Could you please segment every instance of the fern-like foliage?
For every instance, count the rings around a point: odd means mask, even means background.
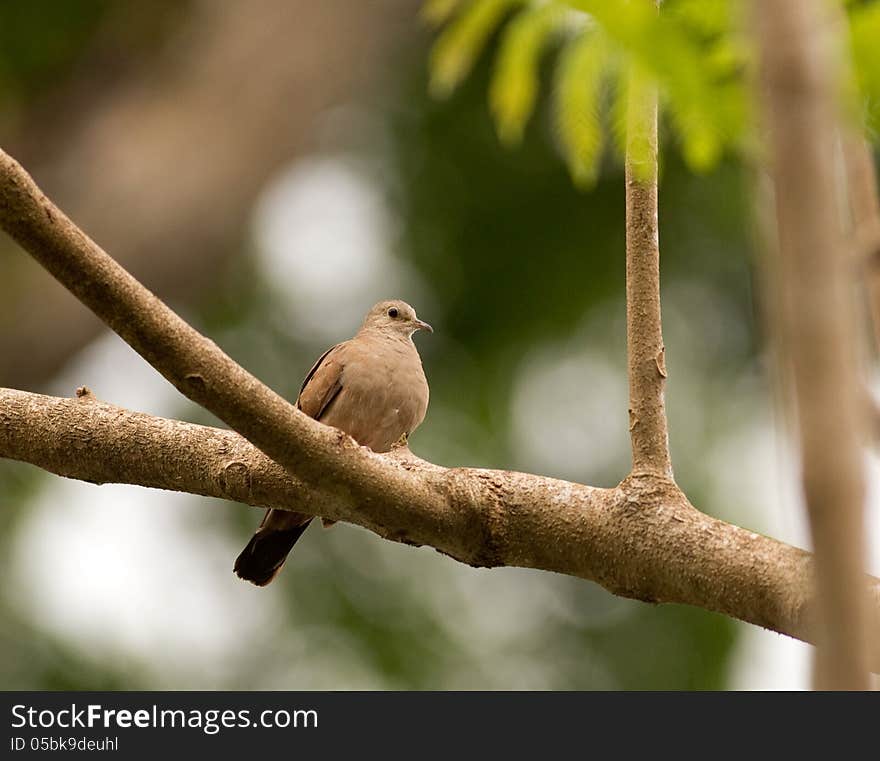
[[[607,77],[611,48],[603,32],[595,28],[586,28],[568,44],[562,53],[556,70],[554,96],[555,122],[560,143],[574,182],[581,187],[589,187],[595,182],[604,142],[604,132],[601,120],[602,93]]]
[[[538,68],[541,54],[555,32],[559,29],[564,18],[563,9],[555,3],[528,5],[507,26],[496,55],[494,75],[490,86],[489,101],[500,139],[508,145],[520,141],[525,124],[533,110],[539,87]]]
[[[449,13],[460,7],[458,14],[452,17],[434,45],[431,58],[431,91],[441,97],[452,92],[468,74],[489,37],[511,7],[524,4],[524,0],[474,0],[446,4],[435,1],[424,8],[426,17],[442,18],[447,4]]]
[[[753,65],[753,50],[744,29],[744,3],[739,0],[665,0],[659,13],[653,0],[428,0],[422,14],[442,30],[433,50],[431,65],[431,91],[446,96],[465,78],[489,40],[501,26],[489,92],[489,103],[499,137],[506,144],[518,143],[534,110],[540,88],[540,66],[543,56],[558,47],[553,78],[553,115],[559,146],[575,183],[585,188],[595,181],[605,145],[610,143],[619,157],[628,149],[635,165],[647,158],[639,153],[650,148],[640,136],[638,91],[659,90],[664,115],[687,163],[696,171],[711,169],[725,152],[738,151],[751,144],[749,75]],[[880,115],[880,0],[851,0],[846,2],[855,75],[851,90],[858,95],[862,117],[876,136]]]

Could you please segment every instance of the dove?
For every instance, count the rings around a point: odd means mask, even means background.
[[[359,444],[379,453],[389,451],[395,444],[409,436],[424,420],[429,400],[429,389],[420,357],[412,338],[418,330],[434,331],[429,324],[419,319],[411,305],[399,300],[387,300],[375,304],[366,315],[360,328],[353,338],[331,347],[318,359],[305,377],[296,404],[297,408],[314,419],[339,429],[353,437]],[[290,552],[311,521],[311,516],[287,510],[269,509],[254,535],[235,561],[234,572],[242,579],[259,586],[266,586],[277,576]]]

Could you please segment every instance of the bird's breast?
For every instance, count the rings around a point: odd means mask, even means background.
[[[405,434],[411,433],[423,420],[427,409],[429,393],[428,386],[417,350],[411,342],[389,340],[365,347],[348,357],[341,378],[342,390],[322,421],[346,431],[361,444],[379,452],[387,451]]]

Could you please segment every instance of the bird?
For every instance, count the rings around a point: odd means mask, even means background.
[[[355,336],[330,348],[320,356],[304,379],[296,403],[297,408],[314,419],[339,429],[352,436],[359,444],[379,453],[390,451],[398,442],[405,441],[424,420],[429,400],[429,389],[420,356],[412,338],[415,332],[422,330],[434,333],[431,325],[419,319],[414,308],[402,300],[382,300],[369,310]],[[254,535],[235,561],[234,571],[237,576],[258,586],[266,586],[278,575],[289,553],[312,520],[312,516],[281,509],[268,509]]]

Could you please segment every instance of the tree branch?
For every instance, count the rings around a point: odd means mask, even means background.
[[[359,524],[395,541],[429,545],[461,561],[478,566],[514,565],[555,571],[596,581],[612,592],[645,601],[688,603],[810,641],[812,636],[811,555],[696,511],[668,477],[636,472],[614,489],[602,489],[526,474],[465,468],[443,469],[402,452],[391,458],[360,447],[347,435],[309,419],[228,358],[214,343],[197,333],[128,274],[56,208],[15,161],[0,152],[0,224],[45,267],[186,395],[215,413],[258,447],[261,453],[231,433],[137,415],[93,400],[54,400],[9,390],[0,395],[0,454],[83,480],[137,483],[235,498],[279,508],[291,507],[289,496],[295,493],[295,509]],[[870,587],[880,622],[880,580],[859,581]]]
[[[234,432],[142,414],[99,401],[87,389],[79,389],[76,399],[56,398],[9,389],[0,389],[0,456],[30,463],[57,475],[95,483],[125,483],[228,499],[255,506],[284,506],[309,495],[298,480]]]
[[[819,0],[774,0],[755,4],[763,85],[763,106],[769,131],[779,244],[779,292],[783,299],[781,335],[785,357],[791,364],[802,461],[802,481],[816,554],[819,639],[815,684],[821,688],[868,689],[868,603],[861,580],[864,566],[863,521],[863,485],[858,387],[852,340],[854,326],[847,293],[850,277],[847,259],[843,254],[835,194],[833,162],[838,101],[835,89],[835,66]]]
[[[630,432],[634,472],[650,472],[672,478],[664,397],[666,371],[661,322],[659,251],[657,168],[657,91],[650,92],[647,102],[640,100],[645,94],[638,90],[630,95],[628,118],[627,156],[625,164],[626,199],[626,286]],[[634,141],[639,141],[638,151],[634,147]]]
[[[352,502],[351,491],[359,491],[362,484],[385,483],[406,503],[427,499],[431,496],[408,491],[411,484],[383,470],[346,434],[313,421],[229,358],[214,342],[198,333],[101,249],[41,192],[27,172],[5,152],[0,151],[0,226],[58,280],[187,397],[207,409],[280,464],[310,483],[327,484],[341,497]]]
[[[467,468],[448,469],[423,461],[404,449],[384,456],[361,450],[380,469],[410,482],[412,491],[430,491],[441,498],[406,504],[390,494],[383,499],[371,499],[368,485],[360,490],[365,499],[356,506],[332,491],[311,487],[290,474],[234,432],[144,415],[100,402],[93,397],[61,399],[0,388],[0,456],[27,462],[59,475],[99,483],[127,483],[236,500],[256,506],[286,508],[355,523],[397,542],[429,545],[458,560],[476,566],[518,566],[554,571],[595,581],[616,594],[646,601],[692,604],[809,641],[813,614],[811,596],[812,559],[809,553],[709,517],[694,509],[679,491],[652,477],[630,477],[615,489],[601,489],[523,473]],[[866,579],[880,621],[880,579]],[[880,647],[875,654],[876,668],[880,672]]]

